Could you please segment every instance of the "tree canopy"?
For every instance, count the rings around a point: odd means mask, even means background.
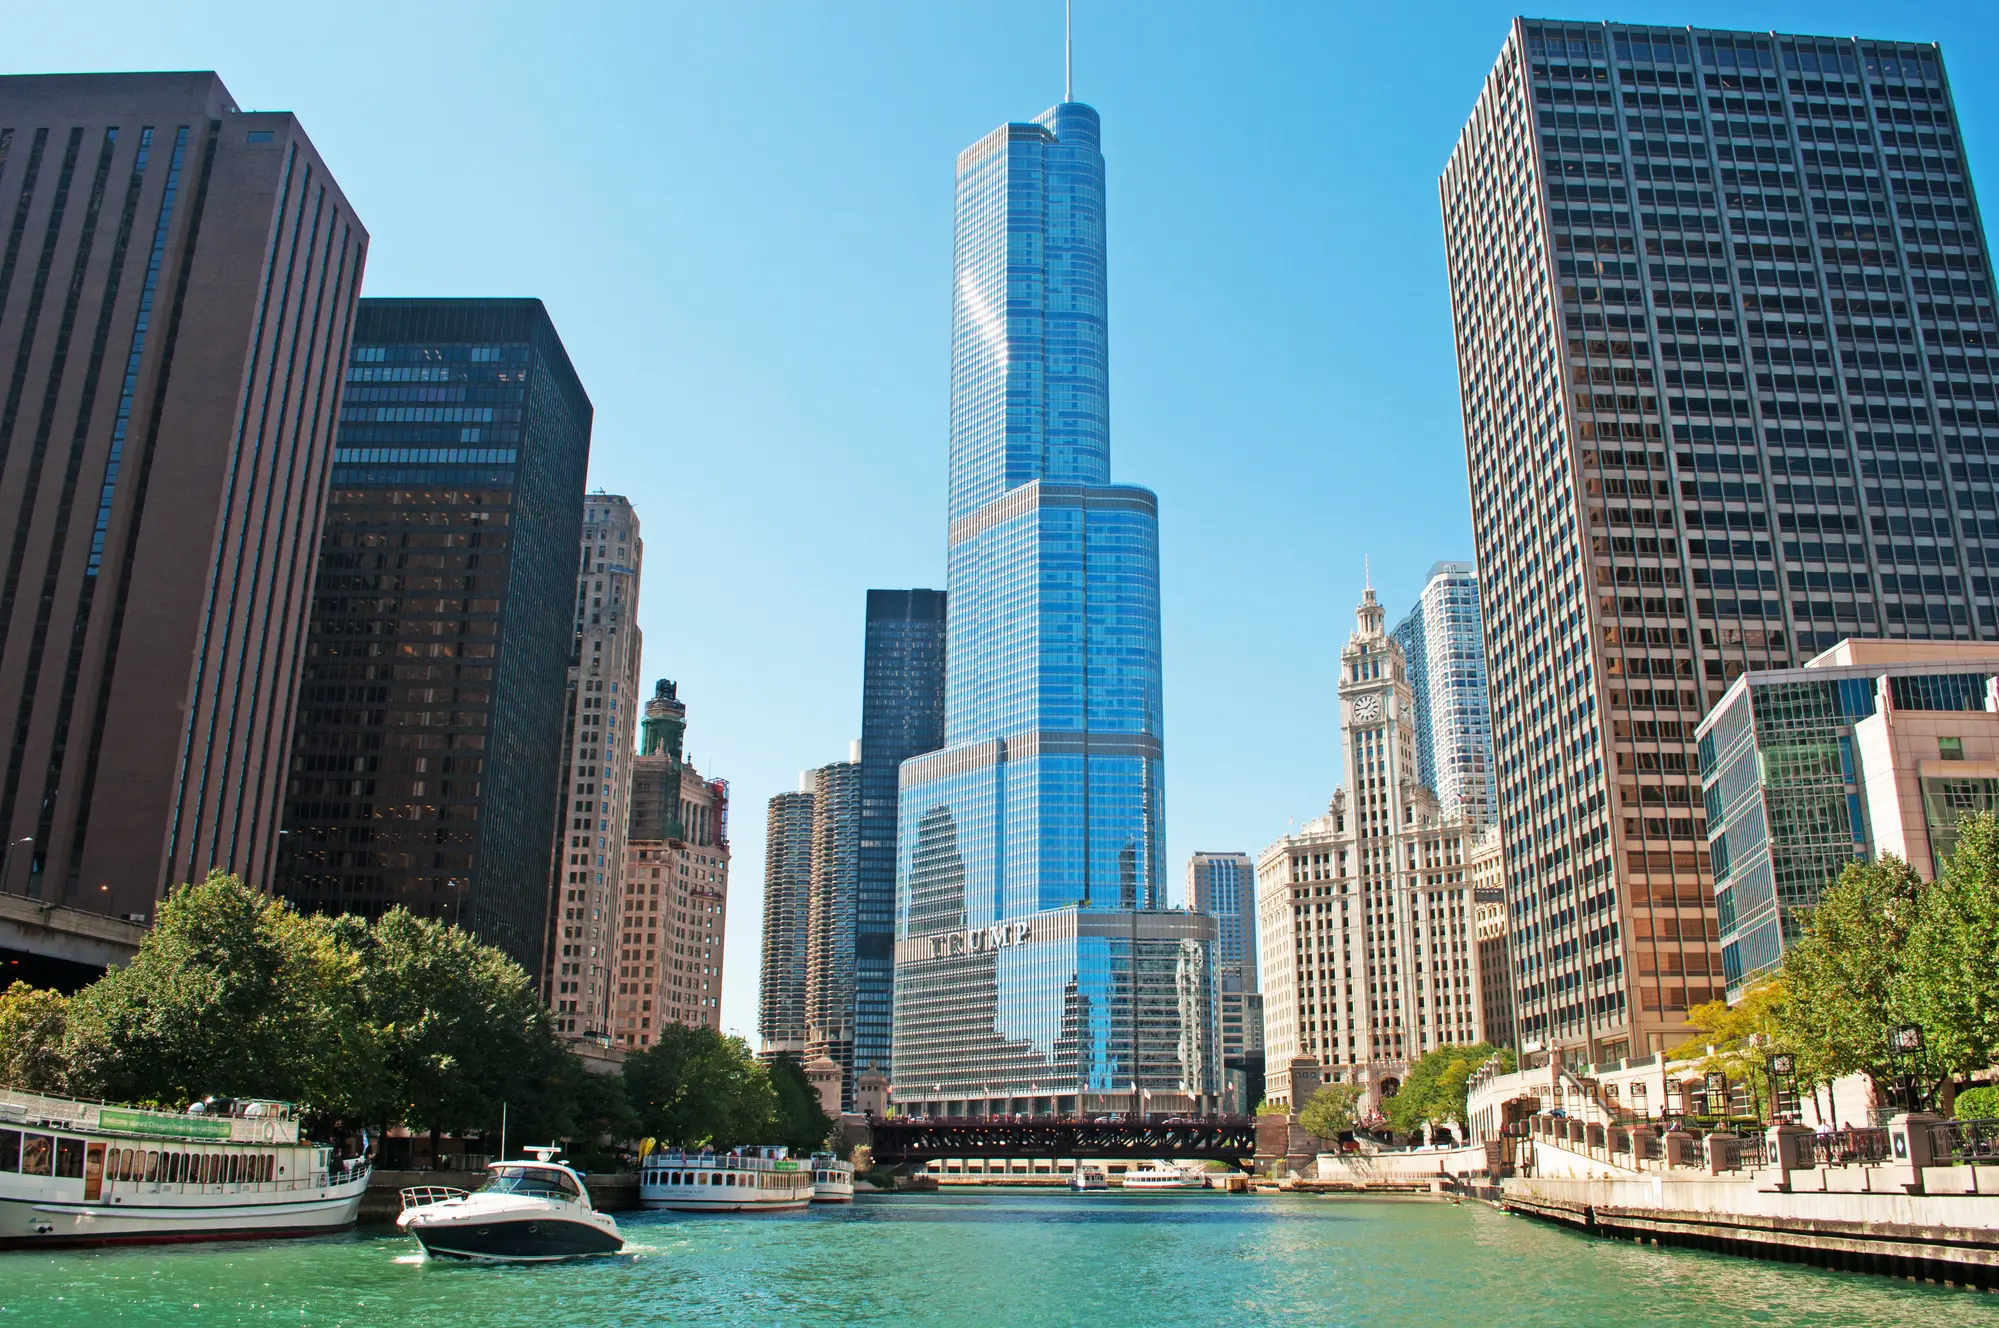
[[[182,886],[167,896],[133,960],[84,989],[70,1001],[66,1048],[69,1083],[79,1091],[116,1099],[177,1104],[209,1094],[271,1096],[327,1108],[327,1096],[344,1094],[324,1075],[325,1032],[353,1022],[352,996],[340,950],[342,929],[329,919],[304,917],[287,904],[246,888],[235,878],[216,873],[203,882]]]
[[[1873,862],[1850,864],[1822,894],[1818,905],[1805,917],[1802,938],[1786,951],[1782,971],[1788,993],[1778,1031],[1793,1049],[1800,1088],[1811,1088],[1860,1071],[1884,1084],[1891,1074],[1887,1031],[1901,1023],[1907,940],[1916,920],[1925,883],[1907,864],[1889,854]]]
[[[769,1064],[769,1074],[776,1099],[774,1139],[802,1156],[826,1146],[835,1126],[834,1120],[824,1110],[803,1069],[794,1057],[780,1055]]]
[[[1471,1074],[1497,1054],[1504,1070],[1515,1068],[1512,1050],[1501,1051],[1488,1042],[1465,1045],[1445,1043],[1412,1062],[1399,1090],[1384,1103],[1384,1112],[1393,1128],[1404,1133],[1417,1133],[1427,1123],[1463,1122],[1468,1112],[1468,1082]]]
[[[624,1086],[642,1132],[648,1137],[673,1146],[726,1148],[769,1141],[777,1123],[778,1097],[766,1067],[757,1061],[743,1038],[724,1035],[710,1028],[668,1024],[660,1029],[654,1046],[627,1055],[623,1071]]]
[[[1976,814],[1958,823],[1958,845],[1933,884],[1893,855],[1847,867],[1804,918],[1802,937],[1786,951],[1782,970],[1784,999],[1776,1007],[1772,1040],[1793,1055],[1801,1087],[1810,1088],[1849,1073],[1865,1073],[1884,1091],[1905,1071],[1941,1082],[1941,1106],[1948,1111],[1954,1080],[1999,1060],[1999,822],[1990,814]],[[1898,1062],[1890,1047],[1894,1029],[1911,1024],[1922,1029],[1923,1047],[1919,1063]]]
[[[1783,1026],[1790,1003],[1788,986],[1782,976],[1761,981],[1747,988],[1734,1006],[1724,1000],[1700,1004],[1689,1011],[1687,1023],[1695,1030],[1695,1036],[1667,1053],[1670,1060],[1695,1060],[1702,1074],[1718,1072],[1748,1088],[1754,1115],[1764,1115],[1767,1080],[1766,1057],[1776,1050],[1794,1050]]]
[[[1334,1139],[1342,1133],[1353,1129],[1357,1122],[1358,1107],[1366,1092],[1360,1085],[1343,1082],[1323,1084],[1298,1113],[1298,1123],[1308,1134],[1323,1139]]]
[[[321,1120],[356,1126],[402,1124],[461,1135],[496,1131],[504,1104],[519,1137],[570,1137],[580,1128],[628,1123],[629,1113],[588,1077],[555,1037],[530,977],[509,956],[459,929],[394,908],[371,925],[359,918],[306,915],[219,872],[170,893],[132,961],[69,998],[17,984],[0,998],[0,1066],[11,1083],[174,1108],[208,1094],[288,1099]]]
[[[65,1051],[69,1001],[63,994],[16,981],[0,994],[0,1081],[29,1091],[61,1094],[68,1090],[69,1069]]]

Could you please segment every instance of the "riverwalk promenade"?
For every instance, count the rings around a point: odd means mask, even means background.
[[[1827,1136],[1781,1124],[1762,1135],[1694,1134],[1642,1126],[1601,1125],[1551,1116],[1535,1116],[1514,1149],[1513,1168],[1497,1179],[1498,1203],[1507,1211],[1563,1224],[1599,1236],[1685,1246],[1999,1290],[1999,1166],[1980,1161],[1981,1147],[1965,1148],[1962,1126],[1932,1116],[1903,1113],[1882,1129]]]

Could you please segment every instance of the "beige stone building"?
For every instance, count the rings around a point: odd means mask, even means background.
[[[1323,816],[1264,849],[1257,866],[1259,952],[1265,1005],[1266,1100],[1297,1108],[1293,1058],[1306,1057],[1319,1063],[1321,1080],[1354,1082],[1368,1088],[1367,1107],[1375,1110],[1399,1088],[1411,1061],[1440,1045],[1474,1043],[1482,1037],[1473,895],[1467,867],[1472,832],[1461,822],[1442,819],[1434,793],[1417,782],[1413,727],[1414,703],[1401,648],[1384,630],[1383,611],[1370,587],[1357,609],[1357,629],[1342,654],[1340,691],[1346,779]]]
[[[631,819],[625,854],[613,1028],[615,1044],[628,1050],[652,1045],[664,1023],[720,1028],[719,1005],[722,984],[729,859],[726,781],[702,777],[682,755],[687,713],[672,682],[662,680],[647,704],[641,750],[634,763]]]
[[[643,551],[637,515],[626,497],[597,493],[586,497],[575,602],[575,641],[568,679],[564,805],[553,853],[544,990],[558,1033],[570,1042],[610,1043],[615,942],[637,726],[642,638],[636,621]]]
[[[1479,973],[1482,1030],[1484,1039],[1501,1048],[1515,1047],[1517,1038],[1514,1015],[1513,970],[1510,951],[1512,936],[1504,890],[1503,839],[1496,824],[1479,832],[1472,840],[1467,865],[1472,885]]]

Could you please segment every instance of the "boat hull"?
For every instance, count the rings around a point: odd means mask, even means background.
[[[354,1226],[366,1184],[365,1180],[329,1187],[308,1198],[279,1202],[218,1204],[69,1202],[0,1196],[0,1249],[39,1247],[75,1247],[303,1237],[326,1234]]]
[[[494,1262],[543,1262],[615,1254],[623,1248],[622,1238],[591,1223],[553,1218],[543,1215],[430,1224],[411,1223],[408,1228],[429,1257]]]
[[[768,1212],[805,1210],[811,1201],[808,1197],[763,1200],[757,1199],[738,1200],[724,1199],[712,1201],[688,1197],[649,1197],[642,1194],[641,1201],[643,1207],[650,1210],[687,1212]]]

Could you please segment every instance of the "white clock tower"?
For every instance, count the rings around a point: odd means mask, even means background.
[[[1358,827],[1369,833],[1389,832],[1411,821],[1410,798],[1417,777],[1414,744],[1414,701],[1400,644],[1384,630],[1384,613],[1370,585],[1356,610],[1356,629],[1343,651],[1339,693],[1343,701],[1343,741],[1346,787],[1354,793],[1350,802]]]
[[[1368,1090],[1361,1114],[1379,1113],[1405,1080],[1410,1062],[1444,1044],[1474,1044],[1483,1038],[1472,891],[1466,864],[1473,832],[1460,821],[1443,821],[1435,795],[1417,781],[1412,693],[1400,644],[1385,631],[1383,610],[1370,586],[1356,609],[1357,627],[1340,656],[1344,781],[1324,815],[1265,850],[1258,861],[1258,923],[1265,1009],[1267,1096],[1298,1111],[1305,1103],[1291,1101],[1316,1064],[1319,1080],[1355,1082]]]

